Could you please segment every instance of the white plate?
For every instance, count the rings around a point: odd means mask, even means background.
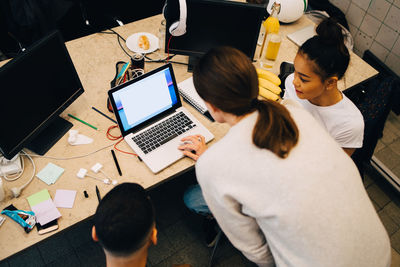
[[[144,32],[140,32],[133,34],[127,38],[126,43],[127,47],[132,51],[136,53],[140,53],[144,54],[153,52],[158,49],[159,45],[159,38],[154,35],[150,33]],[[149,39],[149,43],[150,45],[149,49],[145,50],[139,47],[138,42],[139,37],[143,35],[145,35]]]

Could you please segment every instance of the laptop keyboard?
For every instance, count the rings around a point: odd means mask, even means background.
[[[183,112],[180,112],[175,115],[164,121],[152,127],[138,135],[132,138],[132,139],[139,147],[142,151],[146,154],[185,132],[196,126]]]

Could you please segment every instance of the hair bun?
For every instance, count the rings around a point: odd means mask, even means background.
[[[325,18],[327,19],[322,20],[318,26],[317,25],[316,31],[319,37],[322,42],[328,45],[336,45],[340,46],[344,45],[344,37],[341,26],[333,19],[331,18]]]

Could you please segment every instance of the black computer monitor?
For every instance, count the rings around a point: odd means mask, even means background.
[[[169,42],[170,34],[168,30],[173,21],[167,18],[165,47],[165,51],[174,54],[188,55],[190,65],[209,50],[214,47],[221,46],[232,46],[244,52],[249,58],[253,60],[260,28],[262,20],[265,14],[265,6],[253,4],[229,1],[217,0],[186,0],[187,6],[187,12],[186,33],[181,36],[173,36]]]
[[[60,113],[74,101],[84,90],[61,36],[59,32],[53,32],[29,48],[19,56],[15,58],[0,68],[0,93],[1,97],[0,112],[1,119],[0,144],[0,151],[7,159],[11,159],[25,147],[40,155],[44,154],[72,127],[71,123],[59,117]]]

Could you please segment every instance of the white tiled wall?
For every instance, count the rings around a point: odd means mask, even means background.
[[[343,11],[349,24],[350,30],[354,38],[354,51],[361,57],[365,50],[369,49],[382,61],[395,72],[400,76],[400,0],[331,0],[329,1]]]

